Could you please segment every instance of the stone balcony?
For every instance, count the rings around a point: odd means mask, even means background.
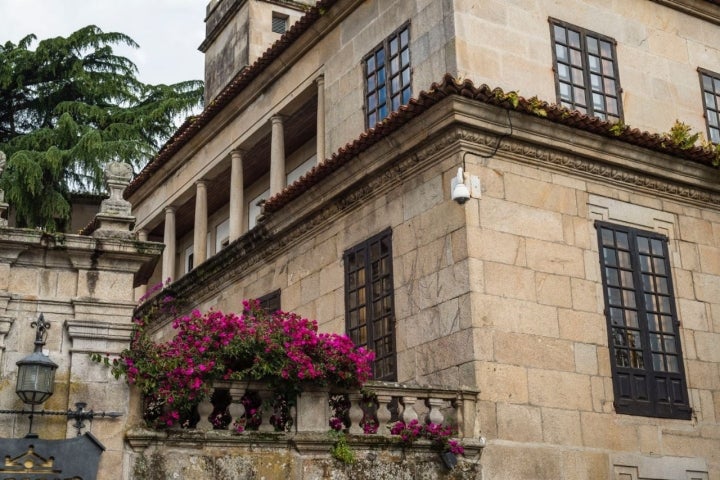
[[[166,473],[162,478],[224,478],[291,478],[295,479],[344,478],[480,478],[479,458],[484,444],[476,414],[478,391],[466,388],[451,389],[439,387],[413,386],[384,382],[368,382],[363,391],[336,391],[329,389],[306,389],[285,415],[291,419],[284,431],[278,431],[270,421],[271,416],[279,412],[261,408],[261,417],[252,428],[238,433],[235,421],[217,422],[217,418],[236,419],[246,417],[246,408],[241,400],[251,394],[268,406],[274,396],[265,383],[229,382],[216,385],[212,397],[214,402],[206,401],[198,407],[199,420],[193,428],[159,430],[135,429],[127,432],[126,438],[134,452],[136,472],[134,478],[150,478],[141,474],[143,470]],[[452,470],[445,467],[431,441],[420,439],[409,445],[403,443],[398,435],[391,435],[389,428],[399,420],[451,425],[466,451]],[[330,420],[338,413],[331,407],[340,401],[344,406],[344,437],[355,458],[354,463],[346,464],[332,457],[331,450],[338,440],[338,434],[330,431]],[[362,428],[366,423],[376,427]]]

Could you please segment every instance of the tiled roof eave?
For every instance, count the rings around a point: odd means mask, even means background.
[[[672,144],[663,136],[619,125],[590,116],[533,98],[527,99],[502,90],[498,88],[492,89],[486,85],[476,87],[470,80],[458,81],[447,73],[440,83],[434,83],[428,91],[423,91],[415,98],[374,127],[364,132],[355,140],[347,144],[323,162],[313,168],[302,177],[266,202],[263,209],[264,214],[270,214],[278,210],[362,152],[422,114],[445,98],[455,95],[533,116],[541,117],[549,121],[587,132],[603,136],[618,142],[622,142],[689,161],[700,165],[714,167],[715,154],[712,150],[697,146],[689,149],[683,149]]]

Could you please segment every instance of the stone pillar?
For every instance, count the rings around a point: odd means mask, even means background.
[[[147,292],[147,283],[144,283],[135,288],[135,299],[137,300],[145,296]],[[138,241],[143,242],[148,242],[148,233],[146,229],[141,229],[137,231],[137,235]]]
[[[271,148],[270,175],[270,198],[284,189],[286,176],[285,169],[284,135],[283,116],[276,115],[271,118],[272,125]]]
[[[325,158],[325,104],[324,81],[324,75],[317,78],[316,82],[318,90],[317,93],[318,97],[317,104],[316,141],[316,160],[317,164],[321,163]]]
[[[231,153],[231,177],[230,194],[229,217],[229,239],[231,243],[242,235],[242,224],[244,200],[243,158],[241,150],[233,150]]]
[[[169,206],[165,208],[165,216],[164,239],[165,248],[163,254],[162,279],[163,283],[174,278],[175,272],[176,241],[175,222],[175,207]]]
[[[131,204],[123,198],[123,191],[132,178],[132,168],[129,164],[121,162],[109,162],[105,168],[104,173],[106,186],[110,197],[102,201],[100,211],[95,217],[96,228],[92,236],[96,238],[133,239],[135,235],[130,231],[135,219],[131,214]]]
[[[196,181],[196,194],[194,232],[193,264],[195,268],[206,260],[207,248],[207,197],[206,182],[202,180]]]
[[[4,227],[8,226],[7,215],[8,210],[9,206],[4,200],[4,196],[5,194],[4,190],[0,189],[0,227]],[[5,168],[6,160],[6,156],[4,152],[0,151],[0,176]]]

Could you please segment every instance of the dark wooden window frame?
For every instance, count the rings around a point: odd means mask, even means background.
[[[393,275],[392,232],[389,228],[345,251],[343,256],[345,287],[346,332],[356,345],[367,347],[375,352],[376,356],[373,368],[373,377],[377,380],[395,381],[397,377],[396,343]]]
[[[406,22],[373,49],[363,58],[365,127],[370,129],[389,115],[389,114],[408,102],[412,94],[412,68],[410,56],[410,22]]]
[[[282,290],[278,289],[274,291],[262,296],[257,299],[262,309],[271,314],[281,309],[281,291]]]
[[[615,40],[551,17],[549,18],[557,102],[568,108],[609,121],[621,121],[623,117],[621,96],[622,90],[620,82]],[[564,41],[559,41],[556,36],[556,26],[565,30]],[[558,50],[567,49],[568,53],[567,58],[558,55]],[[563,85],[567,86],[572,94],[569,98],[563,90]],[[570,32],[577,37],[577,44],[569,38]],[[573,51],[580,64],[573,63]],[[591,58],[597,59],[597,66],[591,65]],[[595,100],[601,100],[602,106],[596,105]]]
[[[703,113],[706,120],[706,124],[708,139],[715,144],[720,144],[720,74],[700,68],[698,69],[704,109]]]
[[[596,221],[608,337],[616,413],[689,420],[692,412],[690,407],[681,346],[678,317],[675,304],[667,237],[657,233],[605,222]]]

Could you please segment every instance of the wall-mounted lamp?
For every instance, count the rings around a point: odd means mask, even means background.
[[[55,372],[58,367],[43,351],[50,324],[44,320],[42,312],[37,321],[31,323],[31,327],[37,328],[34,352],[17,362],[18,370],[16,388],[16,393],[24,403],[34,406],[44,403],[54,393],[54,382]]]
[[[31,411],[19,410],[0,410],[0,414],[28,414],[29,420],[29,431],[25,438],[38,438],[32,430],[34,415],[56,415],[65,416],[70,420],[76,420],[74,425],[79,436],[85,425],[83,420],[91,420],[104,417],[117,418],[123,414],[116,412],[96,412],[85,410],[86,402],[76,402],[76,410],[58,411],[43,410],[35,413],[35,406],[43,403],[51,397],[54,391],[54,383],[55,373],[58,367],[43,350],[50,325],[41,313],[37,321],[31,322],[31,327],[37,328],[34,352],[17,362],[18,370],[16,386],[16,393],[23,402],[31,406]]]
[[[31,327],[36,328],[35,348],[33,353],[17,362],[18,370],[16,388],[16,393],[25,404],[31,405],[31,411],[29,417],[30,423],[27,437],[38,437],[32,431],[32,426],[35,406],[43,403],[54,393],[54,382],[55,372],[58,367],[43,351],[47,335],[47,331],[51,325],[45,321],[42,312],[37,321],[31,323]]]

